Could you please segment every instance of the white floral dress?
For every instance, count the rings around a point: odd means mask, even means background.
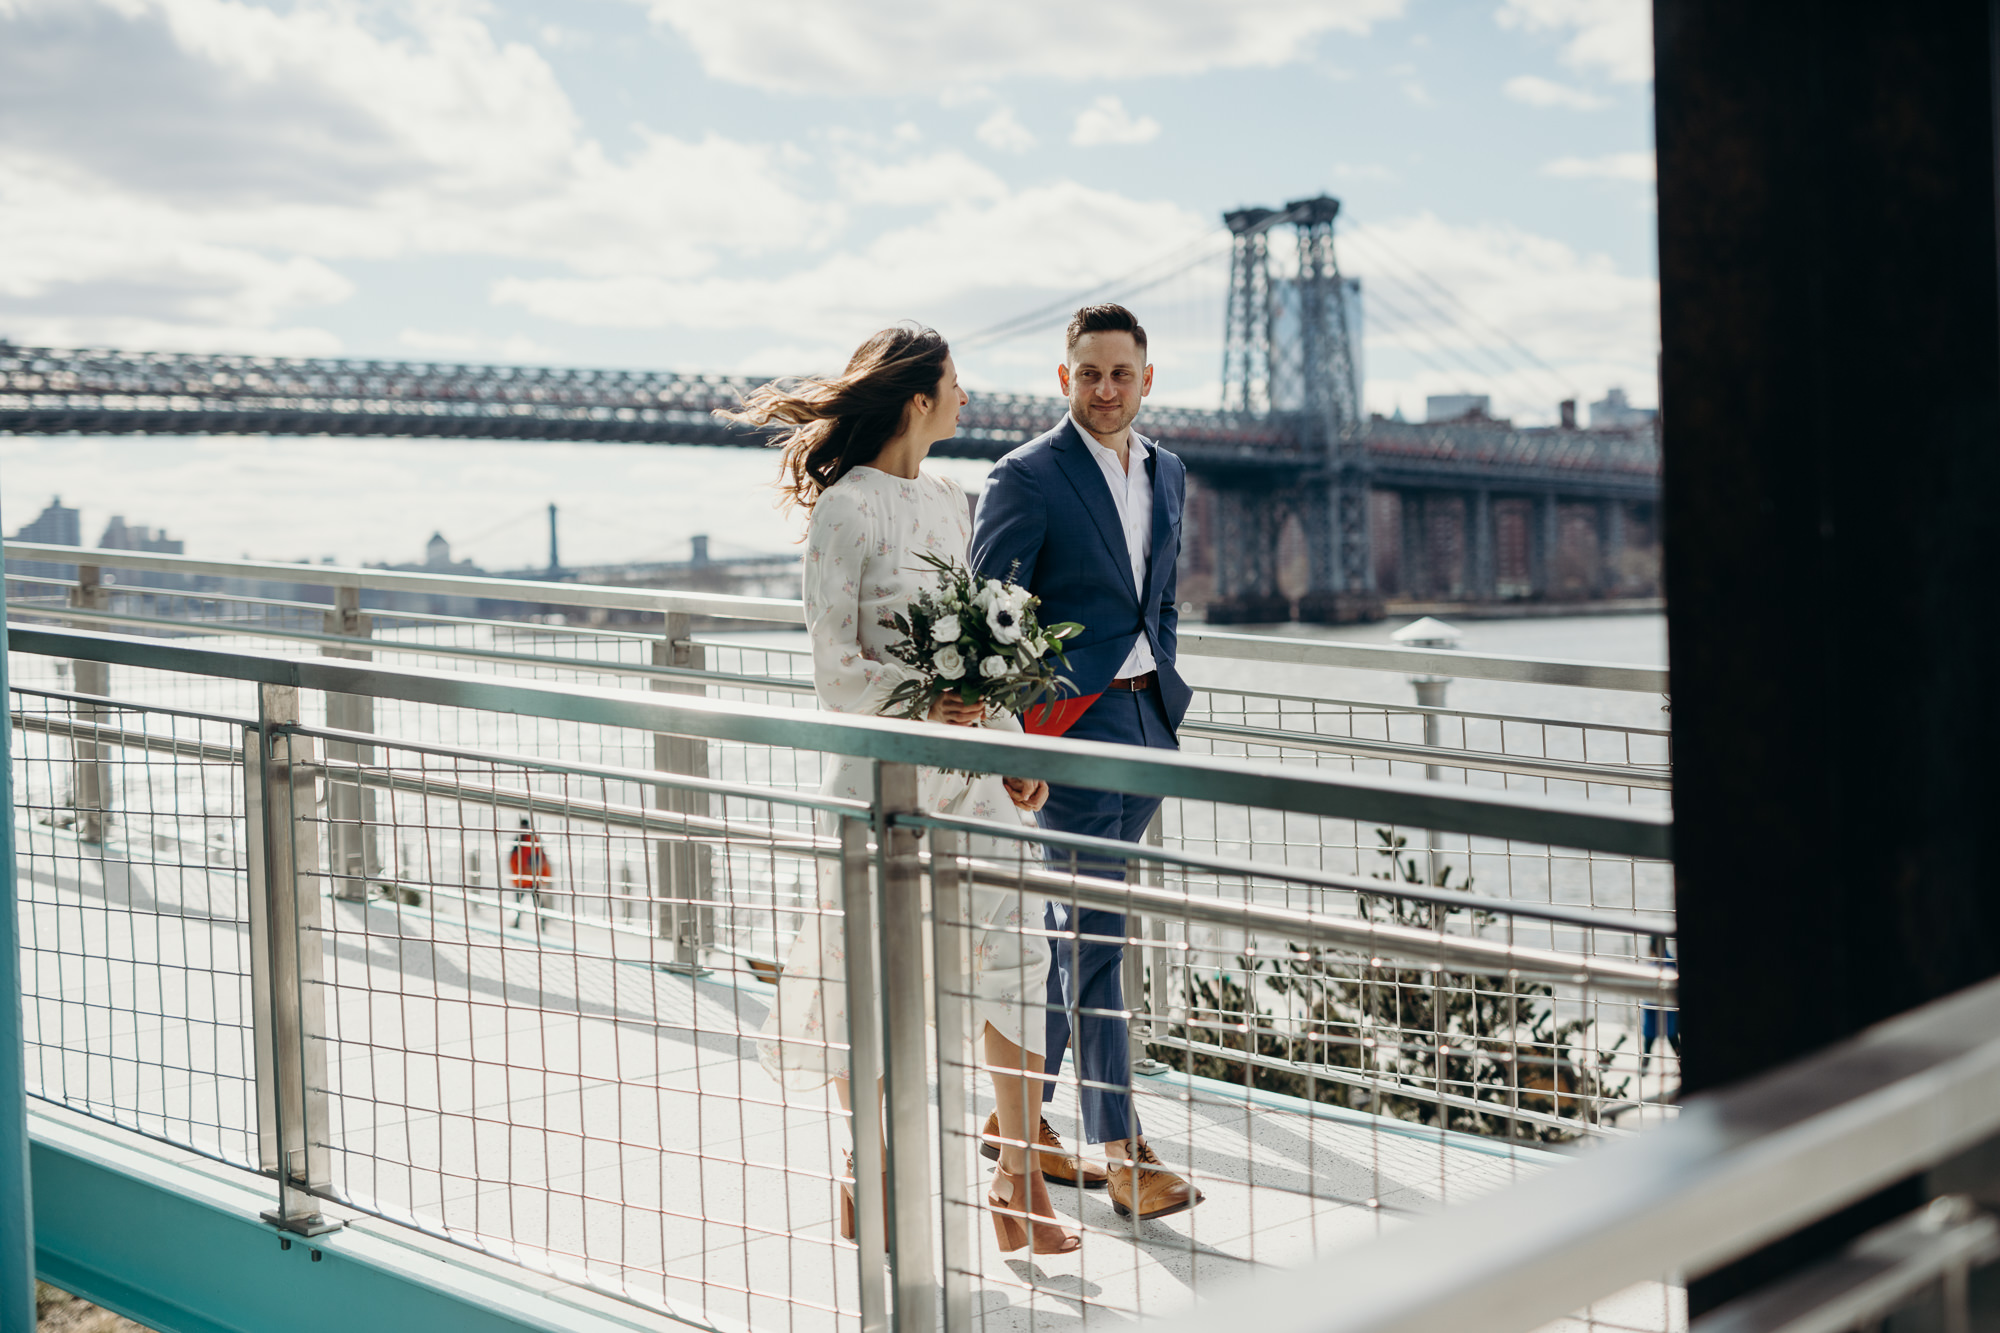
[[[962,562],[967,558],[971,527],[966,495],[956,482],[926,473],[909,480],[866,466],[853,469],[818,497],[812,512],[801,582],[820,705],[837,712],[880,714],[896,686],[918,674],[886,652],[902,635],[879,624],[890,611],[901,611],[936,574],[917,557],[922,551]],[[848,1016],[839,868],[822,861],[818,879],[819,914],[805,917],[779,980],[776,1001],[761,1035],[760,1056],[767,1069],[792,1087],[811,1088],[847,1073]],[[968,893],[973,922],[971,1003],[975,1038],[989,1022],[1004,1036],[1039,1054],[1046,1045],[1043,1008],[1051,952],[1044,937],[1021,934],[1042,924],[1043,900],[1037,895],[975,886]],[[919,799],[926,810],[998,822],[1009,827],[1034,827],[1033,819],[1013,806],[998,775],[962,776],[924,767],[919,772]],[[870,760],[835,756],[825,794],[869,800],[873,795]],[[1029,847],[1016,839],[972,839],[973,854],[1015,860]],[[987,724],[1018,731],[1018,721],[1006,716]],[[823,832],[834,833],[833,816],[822,816]]]

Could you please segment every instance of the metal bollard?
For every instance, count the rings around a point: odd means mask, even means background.
[[[958,863],[961,835],[955,831],[935,830],[930,833],[933,931],[935,954],[933,970],[938,1040],[939,1159],[944,1326],[948,1333],[973,1328],[971,1274],[980,1259],[974,1228],[982,1210],[967,1128],[973,1123],[969,1088],[984,1057],[983,1031],[971,1031],[968,1000],[972,979],[969,951],[969,884]]]
[[[335,898],[347,901],[366,901],[370,882],[381,878],[383,870],[376,813],[377,792],[354,779],[336,778],[329,772],[327,783],[330,864]],[[370,697],[328,692],[326,696],[327,725],[331,729],[371,734],[375,731],[374,700]],[[325,633],[365,639],[372,635],[372,618],[360,612],[358,587],[336,587],[334,608],[325,614]],[[375,761],[375,747],[346,741],[327,741],[327,760],[370,767]],[[370,651],[326,648],[324,656],[363,661],[373,660]]]
[[[331,1188],[330,1128],[322,956],[324,947],[315,787],[319,773],[309,739],[282,730],[299,722],[298,692],[293,686],[259,685],[259,728],[244,732],[244,755],[251,927],[253,1024],[261,1165],[278,1178],[280,1206],[262,1216],[278,1228],[305,1235],[318,1235],[344,1225],[319,1213],[314,1194]]]
[[[889,1292],[883,1276],[886,1251],[883,1243],[890,1206],[880,1189],[866,1186],[883,1179],[886,1168],[874,1089],[882,1080],[884,1064],[878,961],[879,934],[877,928],[869,825],[845,818],[840,823],[843,932],[849,1019],[850,1100],[853,1105],[853,1169],[856,1182],[857,1256],[862,1333],[887,1333],[889,1326]]]
[[[1425,617],[1394,632],[1391,637],[1400,645],[1408,648],[1456,650],[1462,641],[1462,633],[1456,628],[1430,617]],[[1419,707],[1428,709],[1445,707],[1447,689],[1453,678],[1428,674],[1410,677]],[[1439,882],[1441,847],[1437,830],[1426,830],[1426,881],[1433,886]],[[1442,743],[1441,721],[1434,713],[1426,712],[1423,717],[1424,745],[1437,749]],[[1428,763],[1425,767],[1425,779],[1435,781],[1441,777],[1441,767]]]
[[[919,812],[917,768],[906,764],[881,763],[877,769],[877,851],[879,866],[880,959],[899,961],[882,969],[883,1069],[886,1107],[890,1196],[890,1266],[898,1333],[929,1333],[936,1327],[931,1204],[931,1133],[925,984],[920,961],[925,953],[926,927],[917,831],[892,823],[894,816]],[[856,1105],[868,1102],[864,1088],[854,1088]]]
[[[1147,979],[1148,950],[1128,944],[1122,955],[1122,991],[1128,1016],[1128,1047],[1130,1072],[1146,1077],[1164,1072],[1170,1067],[1151,1056],[1148,1043],[1157,1025],[1165,1022],[1165,1007],[1154,1002],[1166,993],[1164,952],[1155,950],[1151,962],[1154,983],[1149,987]],[[1164,922],[1156,918],[1134,913],[1127,915],[1127,940],[1165,940]],[[1127,874],[1146,887],[1161,887],[1164,877],[1159,861],[1134,859],[1127,862]],[[1145,845],[1156,848],[1163,846],[1163,811],[1156,810],[1145,832]]]
[[[105,761],[107,748],[90,741],[73,742],[74,766],[72,788],[78,838],[85,844],[103,845],[112,801],[110,766]],[[106,611],[110,604],[110,589],[103,584],[99,567],[86,565],[78,567],[78,586],[70,590],[69,605],[80,610]],[[109,663],[77,659],[74,663],[75,691],[80,694],[109,696]],[[110,716],[109,710],[82,703],[75,709],[79,721],[90,726],[103,725]]]
[[[712,907],[695,905],[713,900],[710,848],[689,838],[661,841],[657,846],[656,892],[662,900],[656,926],[658,937],[671,941],[671,961],[658,965],[668,971],[703,974],[703,955],[715,942],[715,915]],[[691,615],[680,612],[668,612],[663,637],[652,645],[652,664],[702,670],[705,666],[705,650],[691,642]],[[703,738],[655,734],[655,768],[660,772],[702,778],[709,776],[707,743]],[[706,817],[712,812],[709,793],[663,783],[654,788],[657,809]],[[656,691],[705,695],[706,686],[677,680],[655,678],[650,685]]]

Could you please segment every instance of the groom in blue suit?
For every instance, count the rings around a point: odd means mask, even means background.
[[[1186,473],[1180,460],[1130,429],[1153,382],[1145,331],[1125,307],[1108,303],[1079,309],[1067,328],[1065,361],[1057,373],[1070,410],[1058,426],[1002,458],[988,479],[975,519],[971,560],[980,576],[1016,580],[1040,598],[1042,623],[1077,621],[1084,629],[1066,645],[1073,696],[1030,710],[1023,722],[1029,732],[1171,749],[1192,693],[1176,671],[1176,579]],[[1107,1185],[1116,1211],[1148,1218],[1178,1213],[1202,1201],[1200,1192],[1161,1165],[1143,1139],[1130,1092],[1130,1065],[1121,976],[1125,916],[1115,912],[1050,905],[1048,927],[1083,937],[1057,944],[1049,981],[1047,1073],[1056,1075],[1072,1042],[1081,1079],[1080,1101],[1085,1138],[1105,1145],[1110,1169],[1102,1174],[1068,1153],[1044,1119],[1039,1127],[1040,1159],[1048,1178],[1089,1188]],[[1137,842],[1159,806],[1158,799],[1008,779],[1017,801],[1038,811],[1042,826],[1062,832]],[[1079,858],[1078,870],[1122,879],[1123,862]]]

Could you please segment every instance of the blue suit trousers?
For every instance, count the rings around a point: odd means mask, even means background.
[[[1122,913],[1051,902],[1046,912],[1049,929],[1111,939],[1055,940],[1048,987],[1046,1072],[1057,1074],[1072,1044],[1081,1085],[1079,1100],[1085,1141],[1092,1143],[1129,1139],[1141,1132],[1130,1094],[1130,1062],[1121,973],[1126,922]],[[1061,832],[1138,842],[1160,804],[1159,799],[1054,785],[1039,817],[1042,827]],[[1142,692],[1106,692],[1066,734],[1069,738],[1178,749],[1157,684]],[[1124,879],[1125,862],[1096,860],[1051,846],[1048,853],[1051,868]],[[1044,1085],[1044,1101],[1053,1096],[1055,1084]]]

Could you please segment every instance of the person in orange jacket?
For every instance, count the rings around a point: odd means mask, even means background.
[[[517,908],[512,925],[518,929],[522,919],[521,900],[531,894],[538,909],[549,905],[545,894],[553,880],[553,865],[528,818],[521,818],[520,823],[521,832],[513,843],[507,858],[507,873],[510,885],[515,892]],[[546,919],[537,915],[537,930],[546,924]]]

